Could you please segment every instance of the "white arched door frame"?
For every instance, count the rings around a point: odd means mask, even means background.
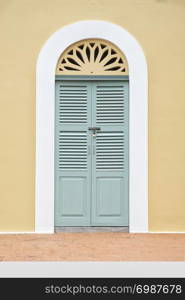
[[[148,232],[148,139],[147,135],[148,127],[147,80],[147,66],[145,57],[142,49],[133,36],[121,27],[111,23],[103,21],[81,21],[64,27],[53,34],[46,42],[40,52],[37,63],[36,80],[36,187],[35,232],[46,233],[54,233],[54,160],[55,106],[55,68],[60,55],[69,45],[83,39],[94,38],[98,38],[108,40],[117,46],[125,55],[127,59],[129,68],[129,232]]]

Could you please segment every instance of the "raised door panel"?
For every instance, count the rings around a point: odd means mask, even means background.
[[[113,217],[120,217],[121,213],[121,200],[123,197],[123,185],[122,178],[113,178],[109,177],[105,178],[101,177],[99,178],[98,176],[97,181],[97,198],[96,196],[97,202],[97,216],[104,217],[104,218],[112,216]]]
[[[58,193],[59,202],[58,211],[60,217],[65,220],[65,224],[71,226],[72,226],[74,217],[75,219],[74,224],[77,222],[76,218],[80,218],[79,222],[80,220],[81,222],[81,218],[85,218],[87,215],[87,204],[86,200],[87,194],[87,178],[78,176],[79,177],[74,177],[71,176],[67,177],[59,177],[59,182],[57,191]]]

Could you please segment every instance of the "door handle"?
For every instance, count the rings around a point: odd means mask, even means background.
[[[93,132],[93,136],[96,136],[96,131],[98,131],[102,129],[99,127],[89,127],[88,130],[92,130]]]
[[[89,127],[88,130],[94,130],[92,131],[97,130],[101,130],[101,128],[99,127]]]

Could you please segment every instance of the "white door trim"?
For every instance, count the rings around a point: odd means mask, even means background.
[[[92,38],[98,38],[108,40],[120,48],[127,58],[129,69],[129,232],[148,232],[148,132],[148,119],[147,88],[148,84],[147,79],[147,66],[145,57],[142,49],[134,37],[120,26],[104,21],[80,21],[64,27],[53,34],[46,42],[40,52],[37,63],[36,78],[36,177],[35,232],[40,233],[54,233],[54,158],[55,108],[55,70],[58,59],[62,52],[71,44],[83,39]]]

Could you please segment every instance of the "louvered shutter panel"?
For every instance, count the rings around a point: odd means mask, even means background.
[[[59,135],[58,137],[59,141],[58,156],[58,169],[61,170],[87,170],[87,133],[82,131],[78,132],[59,131]]]
[[[123,170],[124,166],[124,134],[125,133],[117,131],[119,132],[103,132],[98,133],[96,140],[96,169],[99,170]]]
[[[90,136],[88,130],[88,126],[91,126],[91,110],[89,109],[91,101],[91,87],[88,83],[82,82],[75,82],[71,81],[67,82],[57,81],[56,86],[56,153],[55,170],[56,168],[55,189],[56,193],[55,198],[55,226],[90,226],[90,196],[91,180],[90,176],[91,166],[90,156],[88,156],[88,146],[90,143]]]
[[[103,82],[94,82],[93,95],[94,104],[93,123],[94,124],[101,129],[93,139],[94,154],[92,163],[93,167],[92,184],[93,184],[92,193],[92,218],[94,226],[128,226],[128,82],[111,81]]]

